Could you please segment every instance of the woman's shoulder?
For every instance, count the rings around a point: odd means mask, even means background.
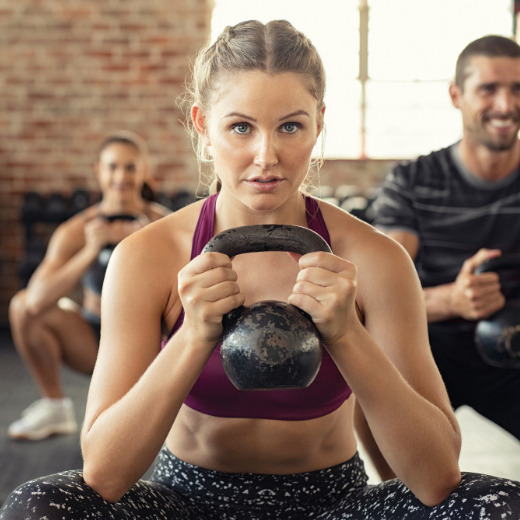
[[[163,302],[164,306],[163,317],[167,315],[176,304],[178,299],[177,292],[177,276],[179,272],[190,260],[193,236],[203,202],[199,201],[148,225],[127,237],[117,245],[110,262],[112,272],[124,280],[131,280],[141,288],[143,294],[149,293]]]
[[[148,215],[151,221],[153,222],[169,215],[173,212],[167,207],[155,202],[149,202],[147,205]]]
[[[200,200],[186,206],[174,212],[169,211],[163,217],[147,226],[142,230],[150,233],[166,233],[174,239],[186,233],[193,235],[204,201]]]
[[[191,251],[191,243],[201,209],[204,201],[197,201],[173,213],[171,212],[166,216],[149,224],[142,229],[126,238],[121,244],[121,249],[134,251],[144,258],[152,256],[157,257],[164,255],[171,255],[179,259],[184,258],[186,250]]]
[[[331,238],[331,242],[334,253],[357,264],[374,266],[384,262],[388,263],[393,257],[398,262],[402,261],[403,256],[408,256],[404,249],[394,240],[384,234],[368,223],[364,222],[336,206],[322,201],[320,207]]]
[[[54,236],[61,237],[67,240],[85,239],[83,234],[85,223],[97,216],[99,211],[97,203],[77,213],[59,225],[53,234]]]
[[[362,313],[366,316],[369,309],[380,307],[381,302],[394,302],[401,295],[419,295],[420,286],[414,265],[409,255],[401,245],[372,226],[364,222],[336,207],[323,204],[322,212],[330,234],[333,252],[337,255],[353,263],[357,267],[358,286],[357,301]]]

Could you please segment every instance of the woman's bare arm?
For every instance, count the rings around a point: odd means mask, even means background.
[[[66,222],[58,227],[51,238],[45,257],[31,278],[27,290],[27,304],[29,312],[36,315],[68,294],[76,287],[82,276],[95,260],[99,251],[91,247],[85,247],[83,220],[78,217]]]
[[[357,242],[363,246],[342,248],[340,244],[335,250],[343,255],[347,252],[354,263],[359,265],[359,292],[357,297],[365,314],[365,329],[358,320],[351,302],[344,311],[344,302],[352,300],[352,291],[356,292],[356,276],[351,263],[337,257],[326,267],[336,273],[336,279],[322,289],[343,288],[343,299],[338,298],[320,318],[321,311],[299,305],[312,315],[321,333],[319,321],[329,319],[326,346],[358,399],[379,448],[397,476],[427,505],[435,505],[444,499],[459,484],[460,474],[457,463],[460,447],[460,433],[442,382],[429,350],[424,302],[413,264],[403,249],[394,242],[372,230],[366,231],[345,222],[350,231],[350,244]]]
[[[427,505],[435,505],[444,499],[460,482],[458,463],[460,448],[460,432],[441,378],[433,360],[429,346],[426,323],[426,314],[422,292],[413,263],[401,248],[383,237],[376,237],[373,250],[365,252],[359,281],[363,288],[362,300],[365,313],[365,328],[359,326],[342,348],[333,350],[339,354],[338,362],[355,393],[379,448],[395,474]]]
[[[169,242],[167,234],[148,233],[144,230],[124,241],[117,247],[109,265],[102,301],[102,334],[100,350],[89,393],[86,416],[82,436],[82,446],[84,458],[84,477],[87,484],[109,501],[117,501],[146,471],[161,448],[183,402],[220,338],[222,314],[240,304],[238,285],[232,281],[229,257],[215,253],[200,256],[183,269],[183,262],[189,261],[189,251],[179,254],[179,248],[165,245]],[[184,324],[160,353],[161,320],[170,299],[174,299],[179,313],[180,303],[177,293],[177,274],[180,270],[180,284],[186,316]],[[215,301],[208,303],[204,299],[208,292]],[[203,333],[213,329],[213,338]],[[194,317],[192,309],[200,310],[200,314]]]
[[[115,244],[148,224],[150,220],[129,222],[125,221],[106,222],[103,218],[89,217],[87,213],[82,213],[59,226],[51,238],[45,257],[31,279],[28,287],[27,298],[29,311],[36,315],[49,306],[55,304],[60,298],[69,294],[80,281],[82,276],[93,264],[102,248],[109,244]],[[170,211],[155,203],[153,214],[154,221],[160,219]]]

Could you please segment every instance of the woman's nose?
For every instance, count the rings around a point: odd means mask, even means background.
[[[254,160],[254,164],[260,167],[264,170],[270,169],[278,163],[278,159],[275,145],[271,136],[264,136],[260,142],[258,150]]]
[[[119,166],[115,169],[114,174],[114,178],[118,181],[123,181],[125,177],[126,174],[125,169],[123,166]]]

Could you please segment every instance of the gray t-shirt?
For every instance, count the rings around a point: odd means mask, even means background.
[[[420,245],[415,265],[424,288],[453,282],[465,260],[473,255],[481,248],[499,248],[505,253],[520,253],[520,167],[504,179],[494,182],[485,181],[472,174],[463,163],[456,144],[410,162],[398,165],[389,172],[380,188],[374,207],[376,215],[374,225],[385,231],[403,230],[414,234],[418,237]]]

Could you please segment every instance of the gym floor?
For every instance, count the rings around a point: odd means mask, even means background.
[[[36,389],[15,350],[9,332],[5,330],[0,331],[0,506],[4,502],[12,490],[20,484],[33,478],[69,469],[79,469],[83,465],[79,445],[79,435],[54,437],[38,442],[11,441],[7,435],[8,425],[19,417],[20,412],[39,397]],[[460,464],[462,471],[477,472],[520,480],[520,442],[467,407],[463,407],[456,412],[463,434],[463,444]],[[80,423],[83,419],[89,383],[88,377],[63,369],[63,379],[67,394],[73,399],[76,405],[77,418]],[[361,452],[366,464],[370,483],[376,483],[380,481],[374,469],[367,461],[367,457]]]

